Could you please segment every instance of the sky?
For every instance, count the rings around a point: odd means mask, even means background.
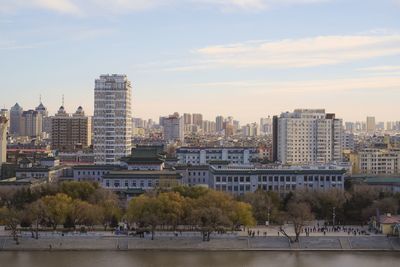
[[[134,117],[153,118],[178,112],[202,113],[205,119],[214,120],[216,115],[232,116],[244,123],[259,121],[260,117],[275,115],[298,108],[323,108],[347,121],[365,120],[366,116],[375,116],[378,121],[400,120],[400,0],[112,0],[0,0],[0,106],[9,108],[17,102],[26,110],[38,105],[40,96],[51,113],[55,113],[61,104],[63,94],[67,111],[73,113],[80,104],[90,116],[93,112],[93,95],[94,81],[100,74],[113,73],[127,74],[133,85],[133,99],[132,112]]]

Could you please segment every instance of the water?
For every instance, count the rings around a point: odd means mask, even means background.
[[[85,252],[0,252],[0,266],[3,267],[137,267],[206,267],[210,266],[233,267],[256,267],[260,266],[265,267],[331,267],[335,266],[368,267],[389,267],[399,266],[400,258],[400,253],[392,252],[290,252],[177,252],[157,251],[153,252],[149,251],[105,252],[100,251],[92,252],[83,251]]]

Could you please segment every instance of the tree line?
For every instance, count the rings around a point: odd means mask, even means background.
[[[124,222],[130,230],[138,232],[149,231],[153,240],[155,231],[159,229],[163,230],[174,231],[182,229],[201,232],[204,241],[210,240],[210,234],[216,231],[236,230],[257,224],[264,225],[267,221],[272,224],[279,225],[289,222],[293,225],[296,235],[294,241],[297,241],[304,226],[314,219],[324,220],[332,225],[365,224],[379,209],[380,214],[389,213],[395,214],[399,213],[400,195],[365,186],[352,187],[348,190],[306,191],[299,190],[280,197],[276,192],[259,190],[255,192],[235,197],[224,193],[201,187],[188,187],[180,186],[169,190],[160,188],[134,198],[127,203],[120,200],[118,196],[111,191],[101,188],[97,183],[73,181],[46,185],[32,188],[12,189],[4,189],[0,191],[0,223],[4,224],[10,229],[14,239],[18,242],[18,227],[30,230],[33,238],[38,238],[38,230],[49,229],[55,230],[61,226],[66,229],[75,229],[79,226],[90,230],[101,225],[104,230],[117,227],[119,222]],[[282,234],[287,235],[283,229]]]

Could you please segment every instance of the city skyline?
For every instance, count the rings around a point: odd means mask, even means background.
[[[133,117],[154,118],[175,112],[202,113],[205,119],[214,120],[216,115],[233,116],[243,123],[258,122],[259,118],[301,108],[323,108],[328,112],[333,112],[345,121],[365,121],[366,116],[375,116],[377,121],[398,121],[400,110],[395,108],[400,95],[400,40],[399,1],[286,0],[282,1],[261,0],[185,1],[119,1],[109,8],[104,1],[40,0],[34,1],[2,0],[0,7],[0,48],[2,80],[2,95],[0,106],[8,109],[17,102],[26,110],[38,106],[40,94],[51,115],[57,112],[64,93],[66,110],[72,112],[81,105],[89,115],[93,115],[93,99],[94,79],[103,73],[126,73],[133,84]]]

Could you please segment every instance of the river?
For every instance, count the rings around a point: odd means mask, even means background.
[[[400,253],[392,252],[260,252],[187,252],[149,251],[104,252],[100,251],[91,252],[87,251],[77,252],[63,251],[65,252],[0,252],[0,266],[3,267],[137,267],[206,267],[210,266],[233,267],[276,267],[318,267],[322,266],[327,267],[341,266],[362,267],[388,267],[399,266],[400,260]]]

